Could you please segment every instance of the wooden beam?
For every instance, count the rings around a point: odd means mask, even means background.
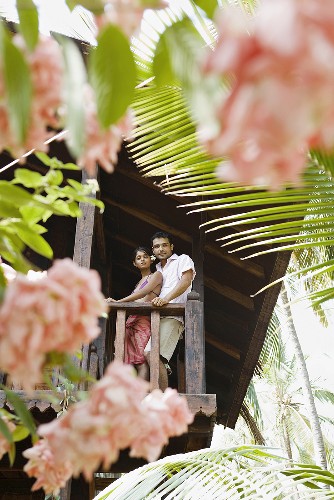
[[[159,217],[155,217],[152,213],[127,204],[120,203],[105,196],[103,201],[109,205],[113,206],[134,217],[143,220],[153,226],[169,233],[181,239],[190,243],[192,242],[192,238],[187,234],[183,231],[179,231],[174,227],[164,223]]]
[[[203,394],[206,392],[205,371],[205,353],[204,330],[204,314],[203,303],[199,299],[199,294],[195,292],[190,292],[185,307],[185,386],[187,394]]]
[[[265,279],[265,273],[263,267],[250,260],[240,260],[236,255],[229,254],[222,250],[222,248],[213,243],[206,243],[204,249],[205,251],[214,256],[225,261],[230,264],[241,269],[242,269],[248,273],[252,274],[258,278]]]
[[[254,324],[249,326],[251,333],[247,351],[245,354],[245,360],[238,375],[234,380],[231,393],[232,397],[229,403],[230,408],[226,420],[227,426],[234,428],[243,401],[250,381],[258,361],[274,306],[280,291],[281,284],[279,283],[269,288],[263,295],[261,308]],[[272,271],[269,281],[270,283],[285,275],[286,270],[292,253],[286,252],[278,252],[272,267]]]
[[[91,251],[94,226],[95,206],[90,204],[81,202],[79,205],[82,211],[82,217],[77,219],[76,231],[74,247],[73,261],[77,263],[80,267],[90,268]],[[86,171],[82,170],[82,183],[85,184],[88,178]]]
[[[218,349],[238,361],[240,361],[241,355],[240,350],[239,350],[230,344],[221,341],[215,336],[214,336],[206,331],[205,335],[205,339],[207,343]]]
[[[225,297],[239,304],[249,310],[254,311],[254,302],[252,298],[226,285],[221,284],[212,278],[204,277],[204,284],[212,290]]]

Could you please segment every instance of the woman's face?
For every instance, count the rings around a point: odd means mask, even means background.
[[[138,251],[135,258],[134,265],[139,269],[145,269],[149,268],[151,264],[151,260],[149,255],[146,252],[142,251]]]

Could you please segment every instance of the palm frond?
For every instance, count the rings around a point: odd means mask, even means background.
[[[241,498],[264,499],[292,499],[297,491],[299,499],[318,499],[333,498],[333,493],[321,487],[325,484],[334,485],[334,475],[315,466],[308,465],[286,466],[284,459],[273,454],[268,449],[252,446],[243,446],[225,450],[202,450],[181,455],[170,456],[124,475],[95,497],[95,500],[111,499],[115,500],[172,499],[176,500],[180,499],[197,500],[205,498],[209,500],[222,499],[236,500]]]

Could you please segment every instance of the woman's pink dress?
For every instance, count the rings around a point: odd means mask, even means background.
[[[151,330],[150,317],[148,316],[130,315],[126,322],[125,351],[125,356],[124,361],[128,364],[143,364],[145,361],[144,350],[151,335]],[[141,285],[139,289],[143,288],[148,283],[148,277]]]

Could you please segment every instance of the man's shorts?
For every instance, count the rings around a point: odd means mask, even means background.
[[[174,318],[165,317],[160,319],[160,355],[168,361],[170,360],[178,342],[178,341],[182,334],[184,327],[182,323]],[[146,353],[151,351],[151,339],[149,339],[144,351]]]

